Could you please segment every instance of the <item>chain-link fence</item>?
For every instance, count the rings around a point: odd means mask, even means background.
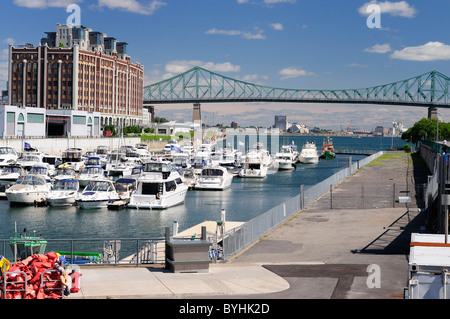
[[[330,186],[336,185],[362,167],[369,163],[383,154],[383,152],[379,152],[352,164],[336,173],[320,183],[306,189],[300,187],[300,194],[292,198],[247,222],[240,227],[229,232],[223,241],[223,253],[224,259],[229,258],[250,245],[263,236],[272,229],[280,224],[330,190]]]

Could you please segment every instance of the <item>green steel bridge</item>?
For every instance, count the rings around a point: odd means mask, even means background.
[[[180,103],[253,102],[282,102],[305,103],[340,103],[397,105],[408,106],[427,107],[432,110],[438,107],[450,108],[449,77],[435,70],[408,79],[395,82],[366,88],[331,90],[309,89],[286,89],[254,84],[224,76],[197,66],[185,72],[162,81],[144,87],[144,105]]]

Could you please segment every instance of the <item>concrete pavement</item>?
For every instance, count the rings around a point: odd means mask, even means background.
[[[415,199],[415,185],[423,180],[427,173],[422,165],[416,164],[405,154],[363,168],[333,189],[333,196],[341,196],[341,207],[330,209],[330,194],[326,194],[227,263],[211,264],[209,273],[172,273],[162,269],[138,267],[82,267],[81,292],[69,295],[70,299],[86,298],[90,299],[101,298],[213,298],[334,299],[384,299],[401,298],[407,282],[407,276],[410,232],[423,232],[424,217],[417,207]],[[379,269],[381,284],[379,288],[371,288],[368,280],[373,269]],[[364,194],[364,204],[361,208],[361,196],[356,196],[355,185],[367,185],[365,189],[373,189],[372,194]],[[413,201],[407,205],[393,202],[393,196],[403,196],[407,194]],[[341,208],[349,206],[351,200],[356,201],[355,208]],[[395,187],[386,191],[394,183]]]

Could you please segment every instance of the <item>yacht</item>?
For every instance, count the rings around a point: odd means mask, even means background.
[[[201,151],[197,152],[194,157],[192,168],[194,169],[194,173],[198,175],[199,174],[200,174],[202,169],[207,166],[212,164],[211,153],[207,151]]]
[[[48,204],[51,206],[70,206],[75,204],[75,200],[77,193],[79,190],[79,181],[72,179],[62,179],[55,181],[54,185],[48,194],[46,199]]]
[[[76,177],[76,173],[74,169],[70,166],[66,164],[61,164],[56,168],[54,173],[52,177],[54,181],[56,181],[64,179],[75,179]]]
[[[104,175],[104,171],[102,167],[100,166],[86,166],[79,175],[77,179],[78,179],[80,186],[80,187],[84,187],[91,181],[99,181],[107,179]]]
[[[0,166],[4,166],[14,164],[16,163],[19,157],[15,149],[10,147],[0,147]]]
[[[14,184],[9,188],[5,190],[5,194],[11,205],[32,205],[38,202],[42,202],[46,200],[47,195],[50,190],[50,186],[42,175],[35,175],[28,174],[24,175],[21,175]]]
[[[89,209],[106,208],[108,203],[108,202],[120,199],[118,194],[115,189],[114,183],[109,180],[91,180],[80,194],[80,191],[76,196],[75,200],[78,206],[82,209]]]
[[[119,151],[113,151],[112,153],[108,154],[106,167],[107,175],[113,177],[125,176],[130,175],[133,167],[137,165],[137,163],[129,162],[125,156],[125,154]]]
[[[128,206],[129,208],[164,209],[184,203],[188,188],[182,180],[179,172],[172,167],[170,162],[160,161],[151,161],[153,162],[146,163],[143,171],[138,179],[136,191],[131,196]]]
[[[25,170],[29,171],[33,166],[40,165],[45,165],[42,159],[42,154],[38,153],[25,153],[23,157],[18,160],[17,163],[22,166]]]
[[[219,165],[226,166],[230,166],[232,167],[236,165],[236,161],[237,153],[235,149],[228,147],[226,147],[215,153],[220,155],[219,160]]]
[[[189,168],[191,167],[190,158],[189,154],[187,153],[176,153],[178,154],[174,154],[172,158],[172,162],[174,165],[174,166],[182,169]]]
[[[257,147],[252,149],[245,155],[241,161],[241,168],[238,174],[240,177],[249,178],[265,178],[269,170],[278,170],[278,164],[276,161],[272,161],[271,157],[267,150],[258,145]]]
[[[16,182],[19,177],[20,176],[25,174],[25,170],[19,165],[16,165],[12,164],[14,165],[5,166],[1,172],[0,175],[0,182]]]
[[[278,166],[280,170],[293,170],[297,167],[295,166],[296,156],[293,150],[290,145],[283,145],[279,153],[276,153],[275,157],[275,161],[279,162],[278,163]]]
[[[303,146],[303,147],[299,155],[299,162],[305,164],[317,164],[319,160],[319,155],[317,149],[317,148],[314,142],[306,142]]]
[[[72,166],[76,172],[80,171],[81,169],[84,165],[83,157],[82,156],[81,149],[79,148],[67,148],[62,154],[62,164],[66,164]]]
[[[222,190],[230,188],[232,182],[233,176],[225,167],[219,166],[208,166],[203,168],[197,179],[194,189],[213,190]]]

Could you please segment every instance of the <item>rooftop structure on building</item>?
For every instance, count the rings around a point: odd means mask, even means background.
[[[100,113],[100,126],[115,125],[120,128],[124,126],[141,124],[143,115],[143,66],[138,63],[132,63],[130,57],[127,53],[127,44],[105,34],[82,26],[57,24],[56,32],[46,32],[46,37],[42,38],[37,48],[30,44],[23,45],[16,47],[10,46],[9,53],[8,101],[10,105],[21,107],[33,107],[54,110],[68,110]],[[45,120],[50,126],[59,121],[52,117]],[[72,127],[66,126],[64,134],[68,133]]]

